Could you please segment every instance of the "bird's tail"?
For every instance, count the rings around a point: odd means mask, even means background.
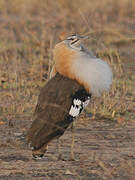
[[[32,155],[34,159],[39,159],[43,158],[44,155],[48,148],[48,145],[43,145],[45,146],[41,146],[43,147],[39,149],[33,148],[32,151]]]

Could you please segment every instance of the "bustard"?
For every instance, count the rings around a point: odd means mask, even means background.
[[[112,82],[112,72],[108,64],[104,61],[96,57],[90,52],[81,44],[81,40],[86,39],[86,36],[72,35],[63,41],[57,44],[56,45],[53,52],[55,64],[51,73],[51,77],[45,86],[41,89],[37,105],[35,109],[34,116],[34,120],[28,132],[28,141],[32,147],[32,153],[35,158],[42,157],[46,151],[48,143],[55,138],[58,138],[63,135],[63,134],[69,125],[74,122],[75,118],[79,116],[82,111],[88,104],[90,100],[91,95],[100,96],[103,91],[109,90],[110,86]],[[73,150],[71,153],[73,159]]]

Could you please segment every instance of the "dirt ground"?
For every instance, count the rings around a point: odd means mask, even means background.
[[[0,0],[0,180],[99,180],[135,180],[135,1],[133,0],[97,0],[93,1],[87,0],[72,0],[72,4],[69,0],[7,0],[8,1]],[[89,40],[85,42],[87,47],[94,52],[94,54],[108,62],[113,70],[113,83],[109,93],[93,101],[84,115],[78,121],[76,125],[75,138],[75,161],[69,160],[72,135],[70,127],[61,138],[61,150],[64,160],[58,160],[57,141],[55,140],[49,144],[48,150],[44,158],[40,160],[36,160],[32,159],[31,151],[26,142],[25,137],[28,129],[32,122],[32,114],[34,110],[41,87],[45,84],[51,68],[53,64],[52,55],[53,48],[57,42],[59,42],[62,36],[74,33],[91,36]]]
[[[131,180],[135,178],[135,121],[128,121],[126,124],[120,125],[116,122],[111,121],[107,120],[98,119],[93,121],[88,118],[86,119],[90,122],[86,126],[81,123],[77,123],[76,131],[75,136],[75,161],[69,161],[71,138],[71,132],[70,127],[61,139],[61,150],[64,160],[57,160],[58,153],[57,152],[57,141],[55,140],[51,143],[45,157],[40,160],[34,160],[31,155],[31,151],[26,144],[24,136],[25,136],[24,129],[28,128],[31,122],[27,117],[15,119],[8,121],[4,125],[0,126],[0,180],[22,180],[26,179],[45,180],[47,179],[52,180],[71,180],[69,179],[78,180],[97,180],[104,179],[127,180]]]

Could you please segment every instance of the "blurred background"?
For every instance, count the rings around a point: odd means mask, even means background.
[[[59,180],[71,179],[73,169],[77,179],[118,179],[135,179],[135,168],[134,139],[135,135],[134,126],[135,114],[135,0],[39,0],[0,0],[0,164],[3,168],[0,173],[3,180],[8,178],[11,179],[14,174],[13,179],[23,179],[27,178],[26,174],[31,177],[36,177],[36,179],[43,177],[55,179],[57,174]],[[23,134],[27,134],[27,129],[30,125],[37,100],[41,88],[47,82],[49,73],[53,64],[53,48],[58,41],[74,33],[85,35],[89,35],[90,38],[84,42],[85,46],[97,56],[109,63],[113,72],[113,83],[109,93],[105,93],[99,98],[93,97],[91,102],[86,110],[86,114],[82,115],[78,122],[79,127],[77,132],[76,145],[77,156],[80,161],[71,163],[67,161],[55,161],[52,159],[56,149],[55,144],[50,145],[49,151],[46,156],[46,160],[35,162],[31,157],[31,151],[23,143]],[[67,131],[63,137],[64,138],[63,148],[66,154],[71,142],[69,137],[72,132]],[[46,172],[49,175],[45,176]]]

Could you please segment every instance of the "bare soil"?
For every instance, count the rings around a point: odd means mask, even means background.
[[[52,180],[71,180],[69,179],[78,180],[80,179],[87,180],[113,179],[118,180],[131,180],[135,178],[135,121],[128,121],[123,124],[119,124],[114,121],[106,119],[100,119],[93,120],[87,117],[87,125],[83,124],[81,120],[79,120],[76,127],[75,140],[75,155],[76,161],[69,161],[70,152],[71,138],[71,132],[70,127],[61,138],[61,150],[64,160],[57,160],[58,153],[57,152],[57,141],[55,140],[51,143],[45,157],[40,160],[34,160],[31,155],[31,151],[27,145],[25,140],[25,136],[27,129],[31,123],[30,117],[23,117],[19,118],[5,121],[6,123],[0,126],[0,180],[22,180],[26,179],[45,180],[47,179]]]

